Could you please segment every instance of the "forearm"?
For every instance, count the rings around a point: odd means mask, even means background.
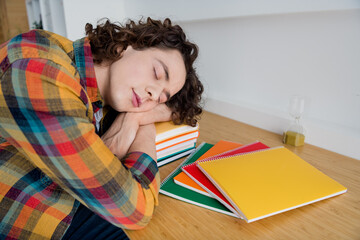
[[[84,204],[113,224],[122,228],[138,229],[144,227],[150,219],[158,199],[157,195],[160,182],[158,170],[153,158],[141,153],[131,154],[123,160],[125,164],[121,163],[95,133],[94,126],[89,120],[89,109],[79,97],[74,94],[76,89],[70,87],[64,87],[64,83],[56,80],[67,79],[71,82],[77,82],[77,79],[72,80],[72,76],[65,77],[67,72],[53,71],[60,76],[53,79],[46,75],[39,76],[35,68],[40,64],[45,64],[45,68],[53,69],[53,63],[42,59],[34,59],[30,66],[26,60],[16,62],[21,66],[25,66],[28,71],[22,86],[24,91],[18,96],[12,95],[8,88],[11,84],[21,82],[15,76],[21,76],[23,70],[11,67],[2,79],[3,93],[6,93],[0,101],[4,109],[2,116],[4,120],[0,127],[2,131],[2,137],[6,137],[22,155],[28,159],[32,166],[37,167],[56,183],[58,187],[49,189],[49,199],[36,194],[32,196],[37,201],[55,201],[51,204],[60,206],[63,202],[57,204],[58,198],[50,197],[55,194],[59,197],[59,201],[65,201],[65,205],[71,202],[68,194]],[[42,95],[46,103],[55,101],[59,104],[48,104],[45,109],[43,104],[36,104],[39,96],[39,92],[34,83],[41,83]],[[19,177],[28,173],[26,169],[19,168]],[[15,121],[14,115],[22,117],[21,121]],[[5,101],[5,97],[10,98],[12,101]],[[38,186],[41,191],[44,187]],[[37,192],[36,187],[33,193]],[[21,114],[26,110],[26,114]],[[40,199],[35,198],[38,195]],[[26,107],[23,103],[27,103]]]
[[[140,125],[145,125],[158,122],[170,121],[172,112],[171,111],[165,104],[160,104],[155,107],[155,108],[151,110],[146,112],[134,113],[127,113],[129,118],[131,118],[135,121]]]

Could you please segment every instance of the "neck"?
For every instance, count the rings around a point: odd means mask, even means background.
[[[94,69],[96,77],[97,83],[99,90],[100,94],[104,101],[104,105],[106,105],[106,99],[109,80],[109,65],[105,64],[94,64]]]

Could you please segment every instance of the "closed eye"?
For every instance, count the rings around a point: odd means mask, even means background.
[[[158,80],[158,78],[155,67],[153,69],[155,78]]]

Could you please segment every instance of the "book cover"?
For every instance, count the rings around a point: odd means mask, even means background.
[[[347,192],[346,188],[311,165],[286,148],[282,147],[277,147],[258,151],[246,154],[216,159],[211,161],[200,162],[196,163],[201,170],[214,184],[247,222],[251,222],[312,203],[338,195]]]
[[[165,158],[167,158],[179,153],[183,152],[182,151],[190,149],[195,147],[197,139],[193,139],[195,140],[190,140],[186,142],[178,144],[169,148],[163,150],[156,153],[157,155],[157,160],[159,161]]]
[[[230,211],[236,212],[236,210],[231,204],[206,176],[197,166],[196,163],[200,161],[197,161],[193,163],[182,167],[182,171],[186,174],[195,182],[207,192],[208,192],[210,196],[215,198],[227,207]],[[239,154],[246,153],[258,150],[269,148],[269,147],[262,143],[258,141],[253,143],[239,147],[234,149],[205,159],[200,162],[210,161],[215,158],[217,158],[229,156],[233,156]]]
[[[236,217],[240,217],[229,210],[225,206],[215,199],[193,191],[189,189],[183,187],[174,183],[173,179],[177,174],[181,172],[181,166],[192,163],[198,159],[202,155],[212,147],[213,145],[206,143],[202,143],[189,157],[184,160],[182,164],[171,173],[168,177],[164,179],[160,186],[160,193],[185,202],[189,203],[221,213]]]
[[[199,131],[198,130],[187,133],[178,135],[174,137],[156,143],[156,150],[157,152],[170,148],[179,144],[182,143],[186,142],[190,140],[195,140],[197,139],[199,135]]]
[[[239,147],[243,145],[241,144],[229,141],[222,140],[217,143],[198,159],[197,161],[199,161],[210,157],[230,150]],[[192,179],[183,172],[181,172],[176,176],[174,178],[175,183],[188,188],[194,191],[198,192],[207,196],[210,196],[208,192]]]
[[[159,167],[160,167],[171,162],[175,161],[179,159],[187,156],[191,154],[191,153],[195,151],[195,146],[192,147],[188,149],[186,149],[166,158],[162,158],[162,159],[157,161],[158,168]]]
[[[199,123],[194,127],[184,124],[179,125],[175,125],[172,121],[169,121],[165,122],[158,122],[155,124],[156,132],[156,140],[155,138],[156,143],[158,143],[172,137],[190,132],[197,131],[199,128]]]

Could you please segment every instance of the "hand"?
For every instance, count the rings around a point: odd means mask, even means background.
[[[164,104],[159,104],[154,108],[146,112],[133,113],[131,112],[124,113],[120,113],[116,118],[110,127],[101,138],[105,144],[118,158],[122,158],[128,151],[136,136],[136,134],[140,126],[144,126],[152,123],[171,120],[171,115],[172,111]]]
[[[134,118],[126,113],[120,113],[116,118],[110,127],[101,138],[106,146],[119,158],[125,156],[134,140],[137,132],[139,128],[139,123],[136,118]]]

